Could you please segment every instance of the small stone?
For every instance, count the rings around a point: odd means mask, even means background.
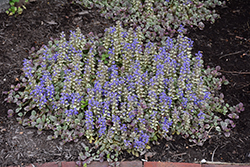
[[[202,158],[201,163],[206,163],[206,161],[207,160],[203,159]]]

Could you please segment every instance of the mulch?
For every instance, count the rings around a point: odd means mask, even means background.
[[[201,50],[203,53],[204,65],[212,67],[221,66],[221,72],[230,82],[228,86],[223,86],[221,91],[225,96],[225,101],[231,105],[235,105],[242,101],[246,110],[240,114],[240,119],[236,120],[236,128],[233,129],[229,138],[222,135],[213,136],[202,146],[195,146],[178,136],[174,136],[174,141],[169,142],[164,140],[159,141],[159,145],[151,145],[151,148],[147,154],[138,158],[126,153],[120,155],[119,160],[124,161],[147,159],[151,161],[192,162],[197,162],[203,159],[209,160],[242,163],[250,162],[250,70],[250,0],[228,0],[226,8],[215,8],[221,17],[214,24],[206,23],[205,29],[202,31],[197,28],[189,28],[188,35],[194,42],[193,54]],[[0,13],[0,92],[10,90],[10,85],[15,83],[21,73],[23,59],[28,57],[29,50],[33,47],[38,49],[52,38],[58,38],[63,30],[68,35],[70,30],[74,30],[79,26],[85,36],[90,33],[99,34],[103,33],[104,29],[114,25],[113,21],[102,18],[96,9],[90,10],[76,4],[71,4],[66,0],[38,0],[27,5],[27,9],[20,16],[8,16],[4,13]],[[0,166],[17,165],[23,165],[33,163],[40,163],[56,161],[77,161],[79,152],[83,150],[81,143],[88,143],[85,138],[80,139],[77,143],[68,143],[62,146],[60,139],[49,141],[46,140],[48,134],[54,134],[50,131],[45,131],[39,136],[36,129],[21,126],[16,122],[15,118],[7,118],[7,110],[10,108],[15,108],[15,105],[2,102],[7,95],[0,94],[0,138]]]

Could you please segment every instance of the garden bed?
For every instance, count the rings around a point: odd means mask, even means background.
[[[189,162],[197,162],[203,159],[209,160],[242,163],[250,162],[250,133],[249,129],[250,125],[250,73],[249,69],[250,65],[250,1],[244,0],[228,0],[226,8],[215,8],[221,17],[213,24],[207,23],[204,30],[200,30],[197,28],[189,29],[188,37],[194,41],[194,46],[193,53],[197,53],[199,50],[203,52],[204,66],[208,66],[212,67],[221,66],[221,73],[229,80],[230,84],[222,87],[221,91],[225,96],[225,101],[231,105],[235,105],[242,101],[246,110],[240,114],[240,119],[235,121],[236,125],[228,139],[223,135],[213,136],[202,146],[196,146],[179,136],[174,136],[174,141],[160,141],[158,146],[151,145],[150,152],[138,158],[126,153],[120,155],[119,161],[143,160],[154,161]],[[114,25],[114,22],[100,17],[96,10],[90,10],[78,5],[74,5],[65,0],[38,0],[26,6],[27,8],[20,16],[8,16],[4,13],[0,13],[0,92],[10,90],[10,85],[16,83],[21,73],[23,59],[28,57],[28,53],[32,46],[38,49],[52,38],[58,38],[63,30],[68,35],[70,30],[75,30],[78,26],[84,35],[91,33],[99,34],[104,32],[104,29]],[[59,139],[47,141],[47,136],[54,133],[51,131],[46,131],[40,135],[36,134],[36,129],[20,126],[14,118],[7,118],[7,110],[16,106],[2,102],[7,97],[1,93],[0,114],[0,164],[4,166],[11,165],[21,165],[39,162],[40,163],[56,161],[77,161],[79,152],[83,149],[81,143],[89,143],[86,139],[82,138],[78,142],[61,145]]]

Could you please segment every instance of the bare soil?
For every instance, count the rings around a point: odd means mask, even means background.
[[[242,101],[246,110],[240,114],[240,119],[236,120],[236,128],[233,129],[229,138],[222,135],[216,136],[212,136],[202,147],[193,145],[179,136],[174,136],[174,141],[168,142],[164,140],[160,141],[158,146],[152,145],[147,157],[143,156],[137,158],[127,153],[122,154],[118,160],[125,161],[147,159],[150,161],[194,162],[204,159],[209,160],[242,163],[250,162],[250,69],[250,0],[227,0],[227,7],[223,8],[216,8],[216,10],[222,17],[213,24],[207,23],[205,28],[202,32],[197,28],[190,28],[188,35],[194,42],[193,54],[200,50],[203,52],[204,65],[212,67],[221,66],[221,72],[230,82],[228,86],[223,86],[221,91],[225,96],[225,101],[231,105],[235,105]],[[15,84],[21,73],[23,59],[28,57],[28,53],[31,47],[40,48],[43,44],[47,44],[50,38],[58,38],[63,30],[66,33],[79,27],[85,35],[91,32],[95,34],[103,33],[104,29],[114,25],[113,21],[102,18],[96,9],[89,10],[79,5],[71,4],[66,0],[38,0],[27,5],[27,9],[20,16],[8,16],[4,13],[0,13],[0,92],[10,90],[10,85]],[[41,163],[55,161],[78,161],[78,154],[82,149],[81,142],[87,143],[87,140],[83,138],[76,143],[68,143],[62,146],[59,139],[50,141],[46,141],[47,135],[52,134],[52,131],[46,131],[40,135],[36,134],[36,129],[20,126],[14,118],[7,118],[7,110],[10,108],[15,108],[15,105],[4,103],[5,95],[0,93],[0,166],[17,165],[23,166],[32,163]],[[81,11],[86,11],[83,15]]]

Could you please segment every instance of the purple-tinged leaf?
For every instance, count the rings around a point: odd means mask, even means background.
[[[13,101],[13,97],[11,96],[7,98],[6,99],[8,103],[11,103]]]
[[[20,107],[16,108],[15,112],[18,113],[22,108],[23,107]]]
[[[244,111],[243,103],[239,103],[238,106],[240,110],[240,111]]]
[[[86,157],[90,157],[92,155],[90,153],[86,151],[85,154]]]
[[[42,134],[42,130],[40,129],[38,130],[37,131],[38,136],[39,135]]]
[[[203,30],[205,26],[203,22],[199,22],[198,26],[200,30]]]
[[[80,162],[82,161],[76,161],[76,165],[79,167],[84,165]]]
[[[223,99],[224,98],[224,94],[222,92],[220,95],[220,99]]]
[[[222,68],[220,66],[216,66],[216,70],[218,71]]]
[[[31,122],[31,126],[34,127],[35,127],[36,123],[37,122]]]
[[[15,112],[11,109],[9,109],[7,113],[8,113],[8,117],[12,117],[14,113]]]
[[[220,122],[222,130],[226,130],[228,125],[226,122]]]
[[[91,157],[87,159],[82,163],[86,163],[89,164],[93,161],[93,157]]]
[[[204,128],[207,129],[211,128],[210,127],[210,125],[209,124],[205,124]]]
[[[203,142],[200,142],[200,141],[196,144],[199,146],[203,146]]]
[[[18,100],[16,97],[13,101],[13,103],[16,103]]]
[[[231,123],[231,127],[234,128],[235,128],[236,124],[235,123]]]
[[[6,91],[1,92],[4,94],[8,94],[10,92]]]
[[[224,134],[227,138],[228,136],[229,138],[230,134],[229,132],[225,132]]]
[[[24,83],[28,81],[27,80],[26,78],[22,78],[22,82]]]
[[[82,160],[84,160],[88,157],[82,154],[84,153],[81,152],[79,154],[79,158]]]
[[[233,118],[233,114],[228,114],[228,117],[232,119]]]
[[[235,113],[231,114],[229,114],[228,117],[232,119],[239,119],[239,116]]]

